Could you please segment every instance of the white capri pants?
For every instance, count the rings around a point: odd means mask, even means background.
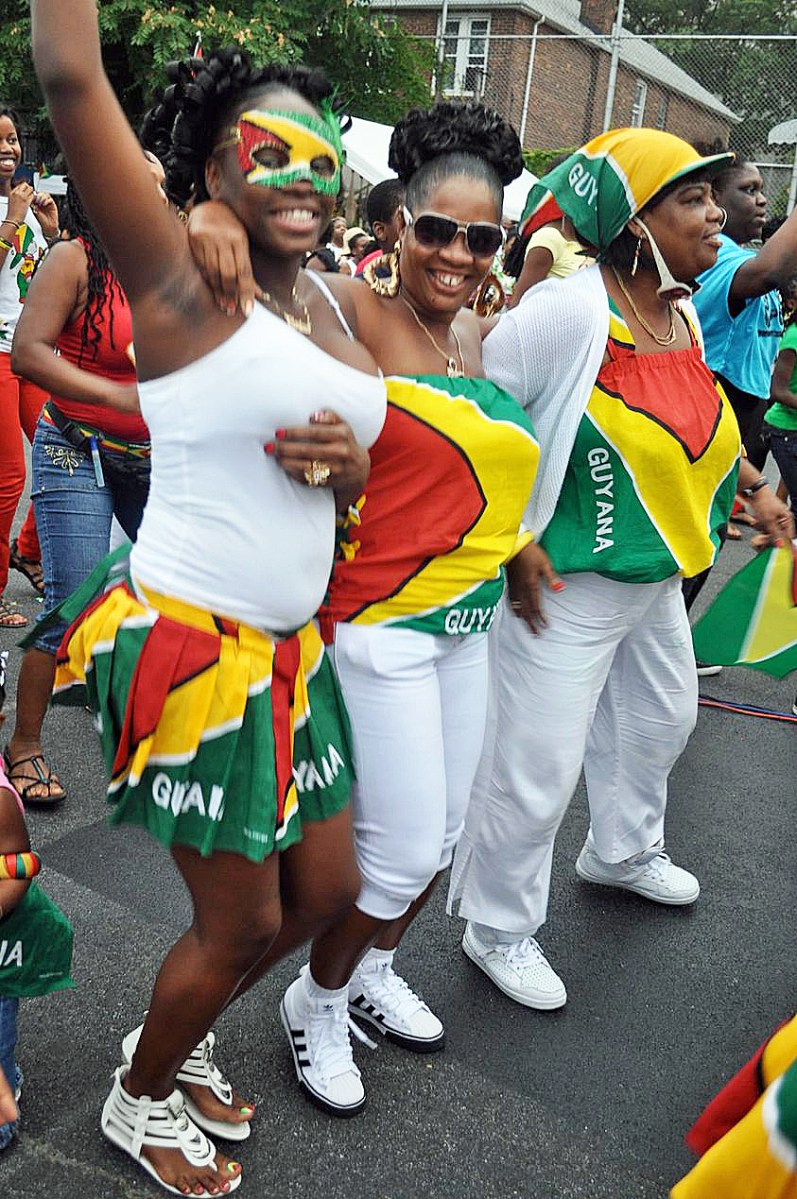
[[[584,767],[594,843],[600,859],[615,864],[662,842],[668,776],[694,728],[697,714],[697,674],[679,575],[653,584],[627,584],[588,573],[567,575],[562,593],[544,592],[545,628],[537,637],[504,604],[490,651],[496,701],[494,737],[489,739],[453,868],[449,907],[460,898],[460,915],[518,938],[535,934],[546,918],[555,837]]]
[[[334,660],[352,725],[357,782],[351,795],[356,852],[363,883],[357,905],[366,915],[388,921],[402,916],[438,872],[448,866],[461,830],[484,740],[487,700],[487,637],[485,633],[460,636],[435,635],[383,625],[369,626],[339,623],[335,631]]]

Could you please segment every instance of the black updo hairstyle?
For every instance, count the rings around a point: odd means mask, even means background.
[[[110,344],[114,346],[113,329],[113,311],[112,302],[115,296],[125,304],[127,300],[116,277],[112,271],[104,250],[88,218],[77,190],[72,180],[68,178],[66,193],[63,206],[62,229],[69,234],[70,239],[81,238],[87,257],[88,278],[87,295],[81,332],[81,347],[77,365],[82,365],[84,354],[89,353],[92,361],[96,359],[101,338],[100,317],[105,307]]]
[[[498,212],[502,210],[504,187],[522,173],[523,165],[520,142],[513,128],[497,113],[474,101],[439,101],[427,110],[413,109],[396,124],[390,142],[388,164],[406,187],[406,203],[411,212],[417,212],[427,201],[432,192],[451,176],[461,175],[486,182],[493,194]]]
[[[248,97],[263,93],[267,89],[289,88],[317,107],[324,100],[332,100],[332,87],[322,70],[294,64],[272,64],[256,68],[245,50],[235,47],[227,47],[212,52],[202,59],[195,58],[168,64],[167,75],[170,81],[160,100],[145,117],[141,131],[142,145],[160,158],[166,173],[166,192],[170,199],[182,208],[191,196],[197,203],[209,198],[205,184],[205,167],[223,128],[231,122]]]

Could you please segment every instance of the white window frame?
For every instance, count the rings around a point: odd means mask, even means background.
[[[648,90],[648,84],[646,80],[642,78],[638,78],[636,82],[636,90],[629,123],[631,127],[641,127],[644,122],[644,116]]]
[[[665,91],[660,98],[658,107],[656,123],[656,128],[660,130],[665,130],[668,115],[669,103],[669,96]]]
[[[490,15],[485,12],[448,14],[444,32],[441,26],[442,13],[438,20],[438,41],[446,68],[446,85],[443,90],[443,95],[480,99],[484,91],[489,53]],[[467,87],[469,70],[478,72],[478,81],[476,87]],[[484,42],[484,52],[473,55],[473,42]],[[456,39],[456,48],[453,55],[446,52],[446,43]],[[474,35],[474,27],[477,23],[485,28],[479,28]],[[453,79],[449,77],[449,69],[453,64]]]

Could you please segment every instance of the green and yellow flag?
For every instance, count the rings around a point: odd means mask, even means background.
[[[722,590],[692,631],[697,659],[721,665],[744,665],[782,679],[797,668],[797,542],[763,551],[739,571]]]

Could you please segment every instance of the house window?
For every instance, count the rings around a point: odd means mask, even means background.
[[[483,94],[486,76],[490,22],[489,16],[476,14],[447,17],[443,39],[443,56],[445,67],[443,91],[447,95],[463,96],[479,98]]]
[[[633,127],[641,127],[643,124],[645,107],[647,96],[648,87],[647,82],[643,79],[638,79],[636,85],[636,90],[635,97],[631,112],[630,125]]]
[[[666,124],[668,112],[668,99],[667,95],[662,95],[659,102],[656,123],[656,128],[663,131],[666,127]]]

